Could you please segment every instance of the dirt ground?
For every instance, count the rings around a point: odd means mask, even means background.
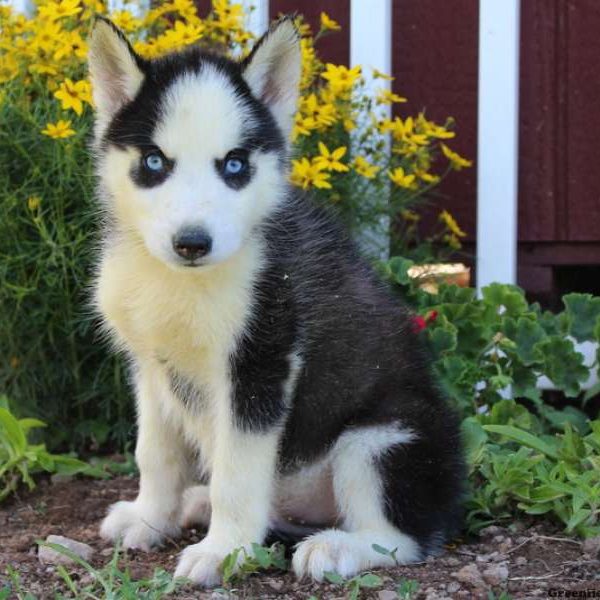
[[[410,598],[441,600],[446,598],[477,599],[500,598],[504,590],[513,598],[579,597],[600,598],[600,558],[598,545],[565,538],[558,530],[547,524],[533,526],[522,523],[513,523],[510,530],[496,527],[489,527],[481,537],[452,546],[441,556],[416,565],[376,571],[383,580],[382,587],[361,592],[361,597],[388,600],[396,598],[395,590],[403,580],[416,580],[419,584],[418,592]],[[50,534],[61,535],[90,544],[95,550],[92,565],[101,566],[111,558],[112,550],[98,535],[98,525],[110,504],[119,499],[134,499],[138,480],[129,476],[103,481],[85,479],[59,482],[44,481],[34,490],[4,504],[0,510],[0,590],[4,582],[7,565],[20,572],[23,586],[39,598],[52,598],[55,591],[63,588],[55,566],[42,565],[38,560],[35,540],[44,539]],[[173,598],[276,598],[305,599],[315,596],[320,600],[346,597],[347,593],[341,586],[297,581],[291,573],[270,572],[251,576],[229,594],[205,592],[187,587],[178,591]],[[121,567],[128,566],[134,578],[150,576],[158,565],[172,572],[181,548],[202,538],[202,533],[190,529],[184,538],[152,553],[130,552],[123,557]],[[74,577],[90,577],[81,569],[73,567]]]

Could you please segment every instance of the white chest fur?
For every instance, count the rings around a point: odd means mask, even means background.
[[[108,330],[119,346],[133,354],[139,363],[156,371],[156,384],[164,389],[167,384],[166,374],[168,369],[172,369],[200,387],[206,396],[207,402],[202,412],[192,415],[174,398],[167,398],[165,394],[157,395],[167,418],[179,425],[188,440],[202,446],[202,454],[206,458],[208,454],[208,437],[217,404],[223,409],[228,410],[230,386],[229,358],[251,314],[253,281],[261,263],[259,245],[248,244],[242,253],[215,267],[187,272],[174,271],[147,254],[138,244],[123,242],[105,252],[96,284],[95,300]]]

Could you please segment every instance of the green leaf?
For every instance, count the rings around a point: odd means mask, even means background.
[[[382,585],[383,581],[380,577],[376,575],[371,573],[366,573],[368,574],[363,575],[358,579],[360,586],[370,588],[378,587]]]
[[[485,445],[488,439],[488,435],[475,417],[468,417],[462,421],[461,430],[464,449],[468,464],[473,465],[479,463],[485,450]]]
[[[543,362],[543,371],[559,389],[563,390],[566,395],[572,397],[577,396],[581,389],[580,384],[588,379],[589,371],[583,362],[584,358],[582,354],[575,351],[572,341],[559,336],[550,336],[535,344],[534,353],[539,361]]]
[[[494,283],[483,288],[482,293],[483,298],[486,303],[498,309],[503,309],[506,315],[515,317],[525,313],[528,309],[528,304],[524,296],[523,290],[516,286],[504,284]]]
[[[563,296],[563,302],[566,308],[566,312],[570,319],[570,324],[569,333],[579,342],[595,339],[594,332],[595,326],[600,316],[600,297],[595,297],[590,294],[573,293]]]
[[[396,283],[403,285],[408,285],[411,283],[411,279],[408,274],[408,270],[414,265],[414,261],[398,256],[397,256],[390,259],[387,264],[391,278]]]
[[[379,545],[379,544],[374,543],[371,547],[376,552],[385,556],[389,556],[391,557],[394,555],[391,551],[384,547]]]
[[[566,531],[569,532],[573,531],[584,521],[589,518],[592,513],[593,512],[589,509],[582,508],[574,512],[574,513],[571,517],[566,524]]]
[[[43,428],[47,427],[47,424],[37,419],[31,418],[24,418],[19,420],[19,424],[21,428],[26,435],[31,429],[38,428]]]
[[[0,443],[2,443],[12,457],[23,455],[27,447],[27,442],[25,434],[21,428],[17,419],[5,408],[0,408]]]
[[[325,571],[323,574],[325,578],[326,579],[331,583],[338,585],[343,585],[345,581],[343,577],[337,573],[332,571]]]
[[[585,413],[573,406],[568,406],[563,409],[559,410],[543,403],[539,408],[540,414],[546,419],[555,427],[559,429],[564,429],[567,424],[569,424],[576,428],[582,434],[586,434],[589,430],[589,419]]]
[[[546,337],[546,333],[542,327],[536,321],[529,318],[521,317],[516,320],[512,319],[506,319],[504,330],[504,334],[515,342],[517,355],[525,365],[531,365],[535,363],[539,360],[538,356],[534,353],[534,348],[537,343]]]
[[[438,358],[456,349],[457,343],[457,332],[455,327],[447,322],[444,326],[427,328],[428,331],[429,343],[435,357]]]
[[[439,304],[467,304],[473,302],[475,299],[475,289],[472,288],[460,287],[456,285],[440,284],[437,296]]]
[[[271,560],[270,553],[268,549],[256,543],[252,543],[252,548],[254,556],[262,568],[266,569],[271,566]]]
[[[509,425],[484,425],[483,428],[486,431],[499,434],[540,452],[549,457],[556,459],[558,458],[558,454],[555,449],[538,437],[528,432]]]

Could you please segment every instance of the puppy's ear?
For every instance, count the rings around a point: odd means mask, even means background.
[[[287,17],[270,26],[270,30],[259,39],[249,56],[242,63],[243,75],[254,95],[265,103],[271,110],[279,126],[287,137],[291,130],[294,116],[297,106],[301,73],[301,61],[300,38],[291,18]]]
[[[114,115],[122,106],[133,99],[138,91],[144,79],[144,61],[134,51],[122,32],[110,21],[101,17],[97,17],[88,42],[89,46],[88,60],[94,100],[99,117],[103,119],[107,119]]]

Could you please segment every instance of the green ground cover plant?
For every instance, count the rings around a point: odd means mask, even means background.
[[[43,443],[32,443],[30,439],[31,432],[37,429],[45,427],[44,423],[36,419],[30,418],[17,419],[9,410],[8,399],[4,396],[0,396],[0,501],[16,491],[20,485],[24,484],[31,490],[36,486],[33,476],[41,472],[52,474],[75,475],[80,474],[96,477],[108,477],[106,471],[88,464],[72,456],[50,453]]]
[[[599,370],[600,349],[592,364],[587,364],[574,343],[600,342],[600,299],[587,294],[568,294],[563,298],[564,310],[556,314],[541,309],[539,305],[528,303],[522,290],[515,286],[494,284],[483,289],[479,299],[474,289],[441,285],[437,294],[426,293],[407,273],[413,261],[398,257],[381,264],[381,271],[387,279],[400,288],[417,313],[414,325],[429,346],[434,359],[434,368],[448,395],[455,400],[463,416],[463,428],[470,472],[471,493],[468,502],[468,526],[472,532],[492,523],[506,521],[519,514],[542,515],[561,523],[567,533],[587,537],[600,534],[600,419],[588,403],[599,392],[598,383],[584,391],[583,385]],[[538,381],[544,375],[569,402],[557,407],[544,400]]]

